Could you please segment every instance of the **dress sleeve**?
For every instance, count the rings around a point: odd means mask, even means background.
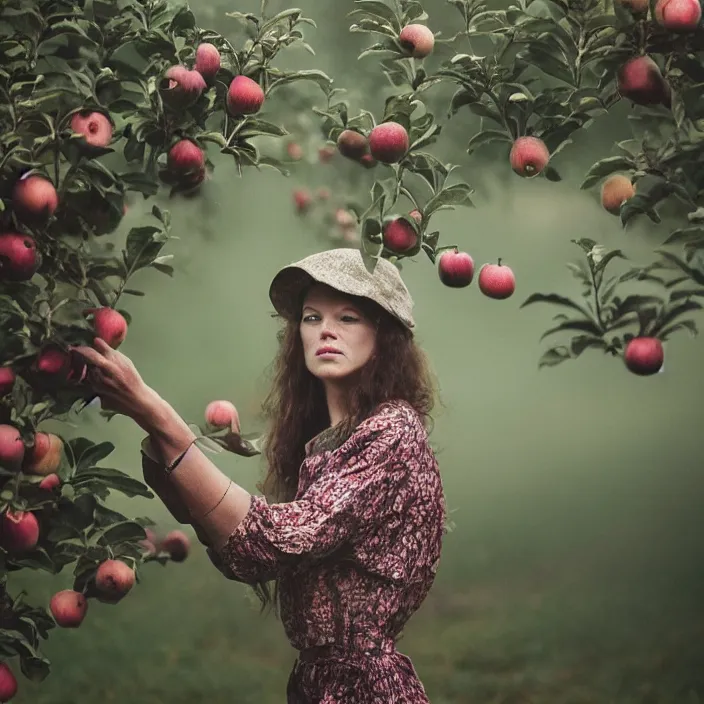
[[[249,511],[220,550],[210,554],[211,561],[230,579],[250,584],[275,579],[283,567],[292,565],[304,558],[322,558],[339,548],[353,537],[357,539],[377,525],[391,508],[409,474],[400,460],[398,451],[406,435],[407,417],[403,414],[387,412],[366,420],[331,459],[301,498],[292,502],[269,504],[263,496],[252,495]]]

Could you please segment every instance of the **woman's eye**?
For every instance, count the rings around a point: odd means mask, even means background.
[[[351,322],[357,322],[358,320],[359,319],[352,316],[343,316],[342,320],[344,321]]]

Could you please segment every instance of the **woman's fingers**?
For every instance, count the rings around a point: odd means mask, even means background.
[[[98,351],[88,346],[79,345],[71,347],[71,351],[78,353],[88,361],[98,367],[105,368],[109,365],[109,361],[105,357],[105,356]]]
[[[113,348],[104,340],[102,338],[96,337],[94,341],[95,348],[104,355],[109,357],[110,353],[114,352]]]

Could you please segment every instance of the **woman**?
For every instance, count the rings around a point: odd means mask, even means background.
[[[446,516],[442,482],[426,429],[435,394],[424,356],[413,340],[412,299],[395,265],[381,259],[370,273],[357,249],[337,249],[313,255],[280,270],[270,288],[271,302],[286,322],[276,363],[273,388],[264,406],[271,423],[265,450],[269,471],[261,487],[267,497],[252,495],[222,474],[194,443],[197,438],[184,420],[143,381],[128,358],[96,339],[96,348],[76,347],[92,365],[91,383],[107,407],[130,416],[149,434],[143,445],[144,476],[179,521],[192,524],[216,566],[229,578],[254,586],[264,606],[273,603],[267,582],[275,581],[274,601],[292,645],[300,651],[287,685],[288,704],[423,703],[429,700],[409,658],[395,649],[403,627],[430,592],[439,562]]]

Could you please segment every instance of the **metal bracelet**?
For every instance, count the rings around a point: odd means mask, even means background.
[[[203,515],[203,518],[207,517],[210,513],[211,513],[221,504],[228,492],[234,481],[230,480],[229,484],[220,500],[207,512]]]

